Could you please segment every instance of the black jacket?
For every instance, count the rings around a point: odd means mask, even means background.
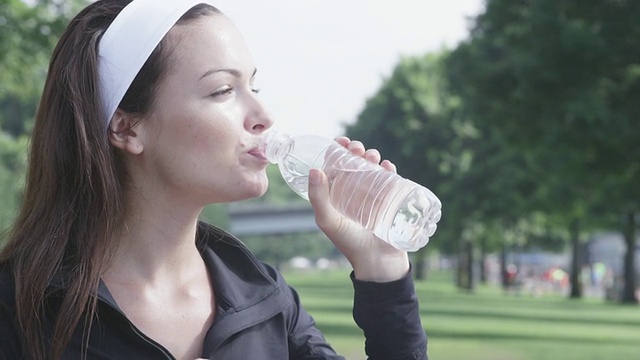
[[[303,308],[296,293],[276,270],[260,262],[234,237],[211,226],[201,224],[198,231],[198,243],[206,263],[213,277],[218,306],[216,319],[206,335],[202,357],[210,359],[245,359],[249,360],[296,359],[342,359],[326,342],[312,318]],[[357,324],[363,329],[366,339],[366,352],[371,359],[427,359],[426,351],[427,341],[420,320],[417,301],[411,276],[394,282],[382,284],[356,281],[352,276],[355,292],[353,316]],[[161,345],[148,337],[135,327],[119,308],[105,285],[101,283],[98,292],[98,314],[93,323],[89,340],[88,359],[173,359],[172,355]],[[21,349],[15,317],[15,295],[13,278],[9,270],[1,270],[0,275],[0,359],[21,359]],[[81,324],[64,354],[64,359],[80,359],[83,335]],[[55,310],[57,299],[54,295],[46,307]],[[52,324],[52,314],[47,321]],[[52,287],[62,287],[54,283]]]

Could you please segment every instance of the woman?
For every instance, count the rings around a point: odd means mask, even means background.
[[[0,258],[0,359],[198,359],[340,359],[322,336],[294,293],[275,270],[257,260],[236,238],[197,219],[204,205],[259,197],[267,190],[266,159],[258,144],[261,135],[274,124],[252,86],[257,71],[238,29],[213,6],[192,0],[103,0],[94,2],[73,19],[54,50],[33,133],[24,204]],[[367,355],[377,359],[426,359],[426,337],[422,329],[407,254],[392,248],[338,214],[329,202],[327,175],[316,169],[310,175],[309,196],[320,228],[353,265],[354,318],[365,334]],[[338,142],[371,161],[380,162],[380,154],[342,137]],[[383,160],[382,165],[395,172],[393,164]]]

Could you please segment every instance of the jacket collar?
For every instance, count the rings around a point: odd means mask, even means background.
[[[269,275],[267,268],[236,238],[224,231],[206,223],[198,223],[197,245],[211,275],[218,305],[216,319],[207,333],[204,343],[203,354],[213,354],[224,341],[240,331],[270,318],[284,310],[289,303],[274,275]],[[100,281],[97,294],[99,301],[111,307],[124,316],[104,282]]]
[[[199,221],[197,231],[196,242],[208,269],[212,275],[216,295],[226,305],[235,311],[240,311],[261,301],[279,291],[279,285],[267,272],[265,267],[246,247],[242,242],[232,235],[212,225]],[[97,293],[99,299],[116,308],[119,308],[104,282],[100,281]],[[67,287],[66,278],[66,270],[53,276],[49,287],[58,290],[62,290]]]
[[[216,319],[207,333],[204,344],[203,355],[213,354],[224,341],[242,330],[271,318],[285,309],[289,303],[274,276],[270,276],[266,267],[237,239],[231,235],[215,227],[202,223],[198,227],[198,244],[203,253],[203,257],[213,277],[214,287],[219,304]]]
[[[279,286],[275,279],[267,273],[266,267],[236,238],[230,234],[208,224],[200,223],[198,229],[198,246],[209,270],[212,275],[217,299],[234,311],[241,311],[258,303],[280,291]]]

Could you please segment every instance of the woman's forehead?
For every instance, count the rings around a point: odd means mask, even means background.
[[[240,32],[232,22],[222,14],[207,15],[184,24],[174,26],[167,35],[170,48],[171,63],[178,65],[181,69],[186,71],[214,67],[241,67],[248,62],[252,63],[251,55]]]

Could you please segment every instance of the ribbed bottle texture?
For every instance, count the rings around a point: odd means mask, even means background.
[[[430,190],[351,153],[345,148],[333,140],[314,135],[307,135],[292,137],[272,131],[264,137],[266,158],[271,162],[277,164],[284,179],[291,188],[302,197],[308,200],[308,175],[311,168],[320,168],[327,174],[330,185],[330,199],[334,207],[344,215],[361,224],[380,238],[398,249],[409,251],[416,251],[426,245],[436,229],[441,216],[441,202]]]

